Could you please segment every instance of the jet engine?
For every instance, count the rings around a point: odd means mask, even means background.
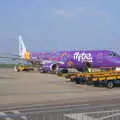
[[[40,72],[49,72],[56,73],[59,67],[58,64],[54,63],[47,63],[41,66],[43,67],[40,68]]]

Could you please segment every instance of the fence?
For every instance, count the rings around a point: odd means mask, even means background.
[[[67,110],[58,110],[54,111],[56,110],[40,111],[21,113],[19,111],[15,111],[5,112],[7,113],[0,112],[0,120],[120,120],[120,109],[112,109],[112,108],[108,110],[103,109],[98,111],[99,110],[95,111],[91,110],[81,111],[78,109],[71,110],[73,109]]]

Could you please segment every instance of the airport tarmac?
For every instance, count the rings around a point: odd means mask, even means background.
[[[87,104],[80,104],[76,103],[69,105],[60,105],[42,106],[38,106],[40,105],[34,106],[32,105],[28,107],[26,106],[18,108],[15,108],[15,107],[10,110],[7,109],[2,111],[0,109],[0,120],[3,120],[4,117],[4,120],[119,120],[120,118],[120,105],[119,100],[109,100],[108,102],[100,101],[95,102],[90,102]]]
[[[115,99],[119,99],[120,97],[120,88],[106,89],[108,88],[100,88],[84,85],[77,85],[74,83],[70,82],[66,79],[62,77],[59,77],[55,75],[37,73],[38,72],[15,72],[11,69],[0,69],[0,106],[13,106],[18,105],[37,104],[61,104],[79,102],[83,103],[84,102],[91,101],[104,100]]]
[[[73,120],[73,119],[77,120],[82,117],[83,119],[81,120],[86,120],[86,118],[89,120],[96,120],[99,118],[105,118],[107,119],[111,117],[112,120],[115,117],[120,118],[120,106],[119,102],[120,98],[120,87],[111,89],[90,86],[84,85],[76,85],[75,83],[71,82],[63,77],[59,77],[55,75],[46,74],[42,74],[38,72],[15,72],[11,69],[0,69],[0,118],[4,116],[1,115],[6,115],[10,118],[10,115],[17,115],[18,120],[20,118],[19,114],[24,114],[22,117],[24,120],[30,116],[32,120],[36,120],[40,119],[47,120],[51,118],[51,120]]]

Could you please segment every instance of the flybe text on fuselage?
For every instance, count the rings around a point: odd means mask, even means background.
[[[73,55],[74,60],[77,60],[79,62],[85,62],[85,61],[89,62],[93,62],[93,59],[91,53],[87,53],[83,52],[82,53],[78,52],[75,52]]]

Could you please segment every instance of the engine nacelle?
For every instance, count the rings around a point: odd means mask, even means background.
[[[56,72],[58,70],[59,66],[57,64],[51,63],[46,63],[48,64],[44,64],[40,69],[40,72]]]

